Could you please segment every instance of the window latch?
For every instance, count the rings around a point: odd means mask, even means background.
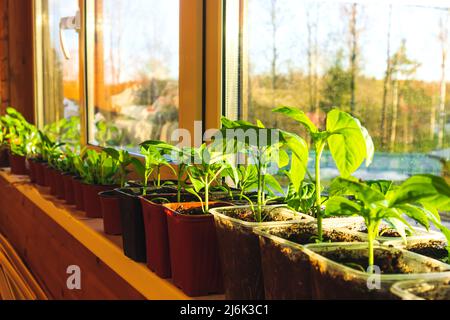
[[[67,50],[66,41],[64,35],[64,31],[69,30],[74,30],[78,32],[80,30],[81,24],[80,11],[77,11],[76,16],[64,17],[60,19],[59,27],[59,31],[60,43],[62,51],[64,55],[65,59],[70,60],[71,58],[70,52]]]

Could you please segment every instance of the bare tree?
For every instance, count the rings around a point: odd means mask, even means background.
[[[350,63],[350,72],[351,76],[350,81],[350,88],[351,92],[350,109],[351,113],[355,113],[356,109],[356,80],[358,72],[359,41],[360,34],[361,30],[358,29],[358,18],[359,14],[358,9],[358,4],[353,3],[350,8],[351,9],[346,9],[347,14],[349,17],[349,41]]]
[[[441,43],[442,54],[441,73],[440,91],[439,108],[438,110],[439,114],[439,121],[438,144],[438,148],[443,148],[444,144],[445,133],[446,119],[446,92],[447,88],[446,81],[446,70],[448,47],[448,42],[449,32],[448,28],[450,11],[446,13],[445,17],[441,17],[440,22],[440,28],[439,39]],[[434,130],[434,126],[432,129]]]
[[[320,111],[319,97],[318,70],[319,51],[318,40],[318,26],[319,20],[318,13],[319,9],[317,4],[314,5],[315,11],[314,18],[311,13],[314,10],[307,10],[306,16],[307,28],[307,47],[308,69],[308,84],[309,98],[310,112],[315,112],[318,119]]]
[[[391,40],[392,18],[392,5],[390,5],[389,10],[389,18],[387,36],[387,65],[384,79],[383,88],[383,95],[381,125],[381,136],[382,146],[386,148],[387,140],[388,127],[387,106],[387,102],[390,80],[391,82],[391,75],[392,71],[391,64]]]
[[[277,102],[276,93],[278,86],[278,77],[279,79],[278,70],[278,63],[279,55],[277,45],[277,38],[279,27],[279,19],[278,0],[270,0],[270,25],[272,42],[271,59],[271,79],[272,101],[272,108],[276,107]],[[275,127],[279,126],[278,125],[278,120],[276,115],[275,118]]]

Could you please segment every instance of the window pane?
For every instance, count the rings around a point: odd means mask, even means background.
[[[42,23],[38,25],[36,37],[37,41],[37,51],[38,76],[42,108],[40,117],[45,128],[54,138],[58,137],[63,140],[70,140],[79,141],[80,105],[79,56],[79,36],[77,30],[69,29],[62,31],[60,39],[60,22],[62,18],[76,16],[78,9],[78,0],[61,1],[57,0],[43,0],[38,2],[37,8],[42,12]],[[64,42],[67,56],[65,56],[61,42]]]
[[[131,1],[121,0],[96,0],[95,15],[95,88],[94,109],[89,113],[90,143],[103,146],[116,146],[125,147],[137,151],[137,146],[142,142],[150,139],[169,140],[171,134],[178,126],[179,30],[179,0],[135,0]]]
[[[270,113],[274,107],[285,105],[301,107],[317,124],[323,124],[326,112],[335,106],[352,113],[362,121],[374,138],[378,152],[374,163],[369,169],[361,168],[356,175],[362,178],[376,178],[403,179],[412,174],[423,173],[441,174],[442,168],[440,161],[429,156],[432,152],[445,159],[449,159],[449,124],[447,120],[450,88],[447,84],[450,63],[445,56],[449,43],[449,5],[442,1],[383,1],[375,4],[369,1],[295,0],[242,0],[244,5],[240,11],[245,13],[241,29],[244,35],[241,44],[242,97],[238,101],[240,118],[251,121],[259,119],[270,127],[278,127],[303,134],[297,124]],[[338,174],[330,155],[326,153],[323,164],[325,174],[330,178]]]

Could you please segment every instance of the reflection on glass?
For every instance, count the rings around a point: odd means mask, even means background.
[[[421,173],[440,174],[443,169],[440,159],[450,159],[448,109],[450,97],[448,84],[450,63],[446,57],[449,45],[449,5],[433,4],[425,0],[421,3],[408,1],[385,1],[378,3],[367,1],[301,0],[243,0],[247,11],[243,28],[246,32],[244,43],[242,97],[240,104],[240,118],[252,121],[260,118],[268,127],[279,127],[300,133],[298,125],[270,112],[272,108],[283,105],[299,106],[318,124],[323,123],[326,112],[333,107],[338,107],[359,117],[375,139],[378,154],[373,166],[367,170],[362,168],[356,175],[363,178],[385,178],[401,180],[412,174]],[[330,177],[337,175],[332,159],[326,155],[324,159],[325,173]]]
[[[178,100],[179,0],[135,0],[131,1],[119,0],[96,0],[95,11],[96,22],[95,43],[95,109],[89,123],[91,134],[91,143],[103,146],[117,146],[137,150],[137,146],[142,142],[149,139],[170,140],[170,135],[178,126]]]
[[[69,138],[72,140],[79,140],[79,118],[80,112],[79,107],[80,103],[79,60],[79,36],[77,30],[65,30],[62,35],[64,38],[67,50],[70,56],[70,60],[65,58],[61,47],[59,30],[61,17],[75,16],[78,10],[78,0],[41,0],[38,7],[42,10],[36,14],[42,13],[42,23],[37,30],[39,34],[36,38],[41,40],[37,44],[42,52],[38,57],[41,72],[38,76],[38,81],[42,81],[42,92],[41,92],[43,108],[42,113],[43,123],[55,138],[61,133],[70,130],[62,130],[60,127],[67,123],[76,127],[76,130],[72,130]]]

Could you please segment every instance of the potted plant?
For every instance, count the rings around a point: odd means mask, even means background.
[[[117,161],[112,158],[107,152],[98,152],[94,150],[87,150],[84,159],[83,163],[78,162],[76,163],[78,171],[81,175],[84,204],[84,209],[88,218],[102,218],[102,213],[99,193],[104,191],[113,190],[117,187],[118,183],[117,175],[118,167]]]
[[[146,242],[144,221],[140,196],[157,196],[160,194],[175,194],[176,190],[168,186],[166,181],[161,180],[161,172],[164,167],[170,167],[168,159],[165,157],[169,151],[166,143],[159,141],[147,141],[141,144],[141,153],[145,159],[143,165],[138,159],[132,161],[138,175],[142,178],[143,184],[142,188],[122,188],[117,190],[119,197],[122,227],[122,233],[124,252],[127,257],[139,262],[146,262],[147,257],[146,250]],[[155,178],[153,183],[150,181],[153,176]]]
[[[210,191],[212,186],[227,168],[228,164],[223,153],[217,151],[210,145],[203,144],[200,148],[193,149],[193,157],[186,171],[193,186],[186,189],[197,198],[199,202],[185,203],[172,203],[164,205],[167,218],[172,278],[174,283],[190,296],[201,296],[213,293],[222,293],[223,287],[214,221],[214,217],[209,213],[214,206],[223,206],[224,203],[210,202]]]
[[[211,210],[215,220],[219,244],[226,296],[229,299],[255,300],[264,298],[264,289],[258,240],[258,236],[254,234],[253,229],[259,226],[274,225],[284,221],[306,219],[306,216],[295,213],[291,210],[274,206],[267,206],[271,198],[277,193],[282,194],[283,190],[275,178],[270,174],[270,170],[275,171],[288,165],[290,160],[285,148],[289,147],[293,154],[291,164],[298,172],[298,182],[304,178],[300,175],[305,173],[308,152],[306,144],[300,137],[274,129],[267,129],[259,122],[255,125],[242,121],[232,121],[222,118],[223,127],[221,139],[216,139],[216,143],[224,143],[228,153],[237,153],[235,158],[243,160],[233,163],[235,180],[242,178],[241,186],[256,187],[256,201],[249,199],[250,205],[233,208],[220,208]],[[252,166],[246,168],[242,167],[249,164]]]
[[[0,168],[4,168],[9,167],[9,157],[8,152],[9,154],[8,147],[8,140],[6,139],[7,133],[7,127],[4,123],[3,117],[0,117]]]
[[[105,233],[111,235],[122,235],[122,227],[120,209],[120,198],[119,193],[115,190],[108,190],[110,191],[105,191],[99,194],[100,198]],[[103,149],[103,151],[116,161],[118,166],[117,177],[121,188],[125,188],[127,186],[128,176],[131,172],[130,168],[136,161],[140,161],[131,156],[127,150],[117,150],[110,148]]]
[[[172,203],[191,202],[196,200],[196,197],[190,194],[185,191],[188,167],[192,160],[194,150],[188,147],[180,148],[168,145],[167,148],[171,150],[170,155],[170,159],[173,164],[177,166],[176,174],[177,178],[177,185],[176,194],[141,196],[141,202],[144,221],[146,243],[147,261],[148,268],[153,271],[162,278],[171,278],[172,276],[170,256],[167,217],[163,205],[167,203]]]
[[[84,160],[86,156],[86,149],[82,149],[79,154],[74,155],[73,159],[75,171],[76,172],[72,179],[72,186],[74,193],[74,200],[76,209],[81,211],[85,210],[85,207],[83,191],[82,176],[86,175],[86,169],[84,164]]]
[[[7,138],[9,142],[9,158],[11,169],[12,174],[21,175],[26,175],[28,172],[26,164],[26,151],[27,140],[30,130],[30,125],[25,119],[19,112],[12,108],[7,108],[6,113],[3,119],[7,127]]]
[[[379,228],[383,220],[387,221],[406,239],[405,228],[411,227],[403,216],[408,216],[428,229],[431,223],[448,233],[444,226],[440,223],[438,210],[448,210],[450,203],[450,188],[443,178],[427,175],[418,175],[410,178],[398,187],[381,189],[376,185],[363,183],[355,179],[337,178],[332,184],[333,195],[327,202],[325,215],[330,216],[362,216],[366,224],[368,240],[365,244],[354,245],[350,244],[332,244],[308,245],[307,249],[314,253],[310,256],[314,286],[314,296],[319,299],[350,298],[392,298],[389,289],[394,282],[422,277],[427,273],[440,272],[450,270],[450,266],[435,260],[399,249],[378,246],[375,241],[380,232]],[[374,289],[367,285],[370,278],[379,279]],[[351,195],[356,200],[350,200],[342,195]]]
[[[77,176],[77,171],[75,165],[75,159],[80,149],[80,145],[67,145],[64,147],[64,151],[60,159],[59,168],[62,173],[61,177],[62,179],[62,186],[64,190],[60,195],[64,194],[64,199],[68,205],[75,205],[75,192],[73,183],[73,179]]]

